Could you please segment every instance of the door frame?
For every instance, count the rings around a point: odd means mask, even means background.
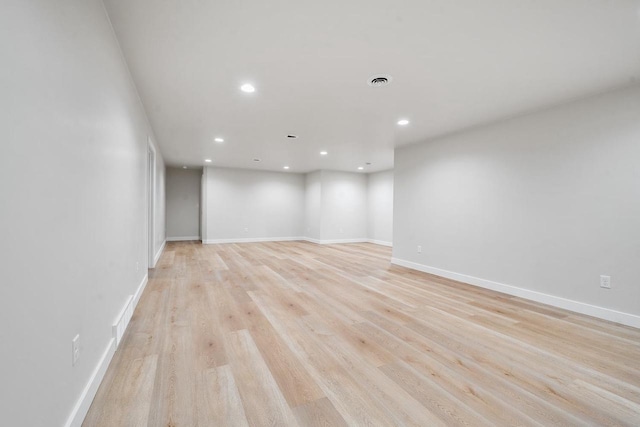
[[[148,136],[147,143],[147,196],[148,218],[148,264],[149,268],[155,268],[155,209],[156,199],[155,195],[156,181],[156,150],[152,143],[150,135]]]

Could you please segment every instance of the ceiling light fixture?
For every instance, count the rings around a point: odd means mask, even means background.
[[[409,120],[405,119],[402,119],[397,122],[398,125],[404,126],[409,124]]]
[[[215,139],[214,137],[214,141],[220,143],[224,142],[224,139],[220,137],[216,137]]]
[[[205,159],[205,162],[209,163],[213,161],[210,159]]]
[[[183,169],[187,169],[187,166],[183,166]]]
[[[284,166],[283,169],[287,170],[291,167],[288,166]]]
[[[364,168],[365,167],[362,166],[358,167],[358,170],[363,170]]]
[[[255,91],[255,87],[252,85],[248,83],[244,83],[240,88],[243,92],[250,93],[256,92]]]
[[[253,161],[254,162],[259,162],[262,160],[258,158],[254,158]]]
[[[328,154],[328,152],[326,151],[322,151],[321,150],[320,155],[324,156]]]

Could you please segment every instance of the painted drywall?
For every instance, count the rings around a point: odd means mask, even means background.
[[[200,183],[200,226],[201,240],[204,241],[206,240],[207,232],[207,197],[206,174],[206,170],[203,170],[201,174]]]
[[[154,197],[153,201],[154,207],[154,220],[155,224],[153,228],[154,236],[153,242],[154,246],[153,253],[153,259],[150,263],[149,268],[154,268],[164,248],[166,241],[166,167],[161,153],[156,148],[155,163],[156,169],[154,187]],[[157,148],[157,143],[150,137],[150,143]]]
[[[0,159],[0,232],[3,246],[0,273],[0,361],[0,412],[4,426],[64,426],[103,355],[112,353],[112,324],[129,296],[134,294],[146,276],[148,255],[147,198],[147,137],[152,133],[101,1],[81,0],[61,2],[6,0],[0,14],[0,50],[4,66],[0,67],[0,135],[3,144]],[[71,363],[71,340],[76,334],[80,334],[80,357],[75,367]],[[164,223],[158,223],[158,241],[163,241]],[[158,181],[163,181],[163,165],[159,157]],[[164,211],[161,199],[155,208]]]
[[[303,235],[305,192],[305,178],[303,174],[273,172],[239,169],[208,167],[203,170],[205,174],[206,214],[206,234],[203,240],[207,243],[227,241],[271,240],[297,238]]]
[[[392,197],[392,179],[392,173],[386,172],[373,178],[374,188],[368,191],[368,179],[366,174],[329,171],[318,171],[306,174],[269,172],[239,169],[209,167],[204,170],[203,207],[203,220],[204,240],[208,243],[306,238],[316,243],[330,243],[344,241],[368,241],[368,198],[372,197],[376,212],[371,215],[377,221],[374,229],[379,237],[390,240]],[[172,197],[168,195],[168,204]]]
[[[365,174],[322,170],[321,175],[321,241],[356,240],[366,241],[367,237],[367,178]]]
[[[400,149],[395,151],[393,253],[395,259],[530,291],[528,295],[542,294],[582,303],[618,312],[640,315],[640,143],[640,86],[622,90]],[[600,288],[599,281],[602,274],[611,276],[612,290]],[[417,253],[417,245],[422,245],[422,253]]]
[[[305,210],[304,235],[312,240],[316,240],[317,241],[321,239],[322,195],[322,171],[316,171],[305,175]]]
[[[175,168],[167,168],[166,179],[166,208],[167,240],[173,241],[178,240],[200,240],[200,206],[202,170]]]
[[[367,175],[367,236],[370,241],[391,246],[393,239],[393,170],[389,170]]]

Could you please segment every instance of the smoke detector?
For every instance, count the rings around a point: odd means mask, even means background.
[[[368,79],[368,84],[373,87],[380,87],[388,85],[392,80],[392,76],[385,74],[379,74],[373,76]]]

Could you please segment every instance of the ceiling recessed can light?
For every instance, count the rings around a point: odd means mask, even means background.
[[[183,169],[187,169],[187,166],[183,166]]]
[[[205,162],[209,163],[213,161],[210,159],[205,159]]]
[[[215,139],[214,137],[214,141],[219,143],[224,142],[224,139],[220,137],[216,137]]]
[[[405,119],[402,119],[398,120],[397,124],[403,126],[407,125],[409,124],[409,120]]]
[[[285,166],[284,165],[283,169],[287,170],[291,168],[289,166]]]
[[[326,155],[329,153],[326,151],[321,151],[320,154],[321,155],[325,156]]]
[[[365,167],[362,166],[358,167],[358,170],[363,170],[364,168]]]
[[[252,84],[246,83],[239,88],[244,92],[248,93],[252,93],[255,92],[255,88]]]

